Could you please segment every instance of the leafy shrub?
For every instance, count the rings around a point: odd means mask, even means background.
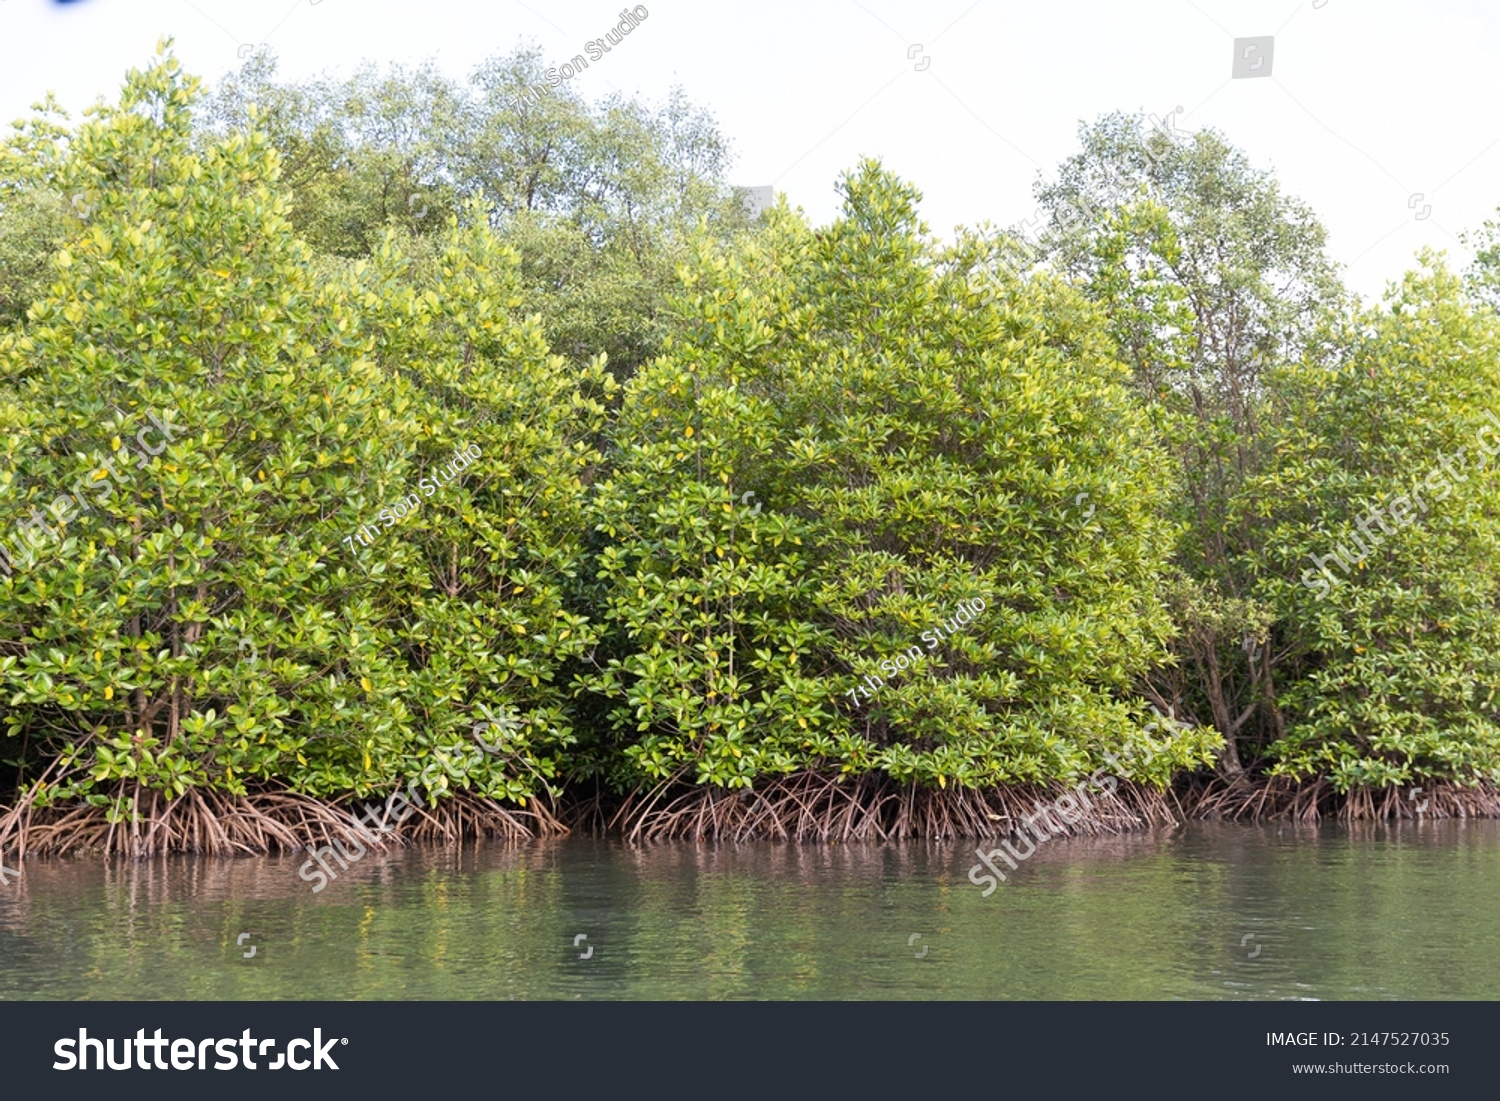
[[[589,685],[613,701],[610,723],[628,764],[621,781],[683,777],[732,788],[790,771],[882,772],[900,781],[972,787],[1076,778],[1140,734],[1141,712],[1123,701],[1139,671],[1162,658],[1171,627],[1158,596],[1173,534],[1158,516],[1172,479],[1092,310],[1070,290],[1046,279],[1022,284],[1004,275],[992,243],[967,235],[949,250],[933,245],[916,219],[917,192],[870,162],[845,180],[844,217],[816,233],[784,210],[764,238],[746,240],[728,257],[708,247],[687,277],[685,335],[629,383],[617,432],[614,468],[596,501],[613,657]],[[1200,729],[1170,738],[1156,775],[1205,758],[1216,739]],[[952,634],[930,632],[975,597],[987,608]],[[913,668],[893,678],[881,674],[881,662],[916,646]],[[887,682],[865,701],[855,687],[866,674]]]

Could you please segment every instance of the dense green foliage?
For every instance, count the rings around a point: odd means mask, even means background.
[[[746,786],[758,775],[803,769],[882,770],[900,781],[977,786],[1087,774],[1132,737],[1131,680],[1161,658],[1170,626],[1157,590],[1172,534],[1159,515],[1169,487],[1164,460],[1091,311],[1067,288],[1045,279],[1021,286],[998,277],[991,249],[968,236],[946,250],[928,240],[916,220],[914,191],[869,163],[845,183],[845,217],[817,233],[787,213],[737,257],[705,256],[687,279],[688,334],[631,381],[616,432],[615,474],[599,493],[610,623],[621,627],[625,653],[598,682],[623,704],[613,713],[615,735],[642,776],[659,779],[692,765],[697,781]],[[1195,759],[1202,737],[1182,735],[1156,763],[1162,776]],[[888,681],[871,694],[855,688],[863,676]],[[965,618],[957,610],[976,597],[985,607]]]
[[[978,231],[937,242],[917,219],[918,191],[869,161],[844,178],[842,217],[818,229],[784,206],[749,226],[723,183],[724,142],[679,96],[659,112],[619,99],[594,108],[565,93],[518,101],[538,62],[527,53],[489,63],[464,90],[430,70],[283,86],[262,57],[207,99],[169,56],[128,78],[121,100],[71,127],[47,105],[0,149],[0,524],[10,562],[0,573],[0,758],[36,804],[120,807],[140,793],[291,791],[332,800],[421,784],[522,806],[587,781],[616,796],[666,783],[742,790],[792,774],[877,777],[929,791],[1072,783],[1123,755],[1135,780],[1160,787],[1212,765],[1224,781],[1280,777],[1352,792],[1421,782],[1500,783],[1500,592],[1489,564],[1500,541],[1500,497],[1477,434],[1500,412],[1500,337],[1487,252],[1464,283],[1431,257],[1377,308],[1346,300],[1313,215],[1214,133],[1176,141],[1117,115],[1084,130],[1082,151],[1038,195],[1052,215],[1036,270],[1017,274],[1015,240]],[[1309,567],[1352,539],[1368,505],[1392,508],[1447,457],[1466,472],[1333,573]],[[476,752],[471,727],[503,715],[498,748]],[[1189,724],[1154,722],[1147,701]]]
[[[450,228],[429,271],[414,270],[389,242],[336,279],[319,281],[311,252],[294,238],[274,186],[277,158],[262,134],[233,134],[195,152],[185,114],[193,89],[171,62],[133,77],[119,106],[79,129],[69,156],[69,182],[89,196],[90,212],[56,260],[57,279],[31,312],[31,325],[0,347],[6,389],[5,528],[76,483],[107,479],[95,455],[119,455],[149,410],[184,431],[153,463],[121,461],[120,494],[108,490],[4,583],[5,654],[0,661],[7,724],[42,758],[89,749],[93,765],[50,797],[94,795],[125,779],[176,795],[196,784],[243,792],[247,783],[276,780],[325,796],[390,788],[444,756],[465,762],[430,775],[439,789],[452,777],[484,794],[522,801],[557,774],[557,753],[572,741],[558,669],[591,641],[585,620],[569,610],[563,593],[580,570],[584,470],[594,461],[609,381],[598,364],[581,373],[549,354],[536,324],[517,319],[516,257],[482,224]],[[487,698],[521,712],[503,755],[454,754]],[[453,453],[473,446],[479,455],[461,477],[439,484]],[[379,514],[411,493],[418,503],[396,530]],[[484,413],[455,410],[432,395],[458,392]]]
[[[1220,770],[1232,775],[1241,770],[1240,745],[1252,751],[1276,722],[1263,704],[1270,689],[1270,665],[1255,648],[1265,643],[1273,612],[1254,596],[1258,557],[1272,534],[1262,509],[1233,506],[1246,484],[1274,465],[1274,449],[1263,439],[1272,370],[1317,347],[1320,326],[1339,308],[1338,286],[1323,251],[1324,233],[1306,206],[1281,194],[1274,180],[1250,167],[1244,156],[1210,132],[1184,137],[1145,127],[1140,119],[1113,115],[1082,131],[1082,151],[1063,165],[1057,183],[1040,189],[1039,196],[1052,216],[1045,253],[1107,311],[1110,333],[1178,459],[1182,488],[1170,507],[1185,532],[1176,555],[1182,575],[1171,600],[1182,630],[1173,645],[1178,664],[1155,680],[1157,696],[1228,735]]]
[[[1366,506],[1390,504],[1445,455],[1466,444],[1474,463],[1474,435],[1500,384],[1493,319],[1442,268],[1409,278],[1381,308],[1362,309],[1346,301],[1323,250],[1325,234],[1310,211],[1215,134],[1172,135],[1117,114],[1083,131],[1083,149],[1039,195],[1053,216],[1043,252],[1106,311],[1114,340],[1179,461],[1183,487],[1169,511],[1185,528],[1176,556],[1180,579],[1169,599],[1178,627],[1173,664],[1149,675],[1149,694],[1227,735],[1219,771],[1234,778],[1249,761],[1300,780],[1325,775],[1338,791],[1406,783],[1421,777],[1500,779],[1495,721],[1497,601],[1486,563],[1499,529],[1487,478],[1456,486],[1453,500],[1392,537],[1350,581],[1336,586],[1310,564],[1347,540]],[[1482,292],[1485,255],[1470,286]]]
[[[1278,378],[1266,432],[1275,467],[1246,485],[1234,507],[1235,519],[1257,513],[1273,530],[1257,558],[1256,596],[1274,611],[1279,714],[1285,734],[1267,749],[1275,771],[1303,779],[1325,774],[1338,790],[1458,777],[1500,779],[1500,714],[1500,583],[1491,566],[1500,550],[1500,486],[1493,477],[1491,451],[1500,450],[1500,330],[1493,316],[1469,308],[1457,279],[1440,267],[1411,275],[1384,306],[1361,316],[1347,363],[1333,370],[1298,363]],[[1326,557],[1343,549],[1347,567]]]

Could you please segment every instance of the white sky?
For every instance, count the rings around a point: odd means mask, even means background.
[[[646,22],[571,83],[586,97],[617,89],[659,101],[675,82],[715,115],[736,152],[735,183],[773,185],[820,223],[836,214],[835,181],[863,155],[875,155],[924,191],[923,217],[943,234],[958,224],[1021,222],[1034,210],[1031,183],[1077,149],[1077,124],[1118,108],[1166,114],[1180,105],[1179,128],[1215,127],[1319,212],[1350,287],[1371,296],[1406,269],[1421,246],[1445,249],[1458,266],[1470,257],[1457,235],[1495,216],[1500,195],[1500,4],[1490,0],[1078,0],[1071,2],[823,0],[737,4],[650,0]],[[158,35],[170,32],[186,69],[212,81],[236,67],[241,43],[269,42],[286,77],[349,72],[362,60],[436,63],[461,78],[482,58],[533,41],[558,65],[616,24],[624,3],[499,0],[260,0],[0,0],[0,118],[13,119],[50,88],[70,110],[116,92],[125,70],[149,62]],[[1275,35],[1269,79],[1230,79],[1235,37]]]

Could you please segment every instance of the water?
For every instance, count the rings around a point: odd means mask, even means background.
[[[296,873],[302,858],[172,859],[142,864],[27,861],[25,879],[0,887],[0,998],[9,999],[967,999],[1493,999],[1500,995],[1500,822],[1443,822],[1318,828],[1198,824],[1125,838],[1049,843],[987,899],[968,879],[974,845],[664,845],[640,850],[600,839],[422,848],[364,857],[317,895]]]

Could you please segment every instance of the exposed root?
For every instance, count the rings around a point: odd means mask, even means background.
[[[378,848],[413,840],[446,840],[482,836],[520,840],[568,833],[549,806],[532,801],[527,809],[515,809],[461,791],[423,810],[392,833],[378,834],[357,822],[353,811],[306,795],[285,791],[261,792],[243,796],[196,788],[173,800],[147,788],[123,789],[112,804],[102,807],[88,804],[38,809],[27,792],[13,807],[0,807],[0,851],[17,857],[85,853],[140,859],[174,853],[226,855],[296,852],[309,845],[369,843]]]
[[[1002,835],[1022,828],[1022,819],[1052,805],[1059,796],[1072,793],[1078,801],[1070,823],[1054,811],[1049,816],[1049,832],[1071,836],[1113,833],[1176,822],[1169,795],[1127,782],[1111,793],[1087,792],[1087,801],[1062,785],[1004,787],[980,791],[960,789],[935,790],[897,782],[881,775],[839,778],[821,773],[803,772],[771,780],[753,791],[738,794],[707,786],[680,790],[667,799],[659,791],[636,807],[627,806],[617,818],[631,843],[677,840],[738,842],[759,839],[802,841],[881,841],[911,838],[951,840]]]
[[[1300,824],[1314,824],[1331,817],[1344,822],[1411,819],[1500,818],[1500,790],[1491,784],[1462,785],[1449,781],[1429,781],[1418,787],[1359,788],[1340,796],[1323,776],[1306,783],[1283,777],[1250,779],[1243,775],[1232,782],[1213,780],[1194,789],[1188,797],[1188,814],[1193,818],[1238,820],[1287,819]]]
[[[741,793],[668,781],[634,795],[615,808],[600,789],[587,798],[567,797],[563,806],[533,799],[522,809],[460,790],[414,813],[390,833],[377,835],[354,818],[360,799],[341,806],[284,790],[238,796],[196,788],[173,800],[145,788],[122,788],[108,806],[35,807],[36,786],[0,811],[0,852],[11,858],[89,853],[138,859],[174,853],[225,855],[301,852],[308,846],[369,844],[376,847],[488,837],[510,842],[618,829],[632,844],[673,840],[731,842],[758,840],[868,842],[916,839],[951,841],[1013,834],[1064,795],[1074,795],[1069,822],[1054,808],[1041,820],[1051,835],[1078,836],[1117,834],[1188,819],[1281,820],[1308,826],[1333,818],[1347,823],[1500,817],[1500,790],[1493,784],[1464,785],[1434,781],[1421,787],[1360,789],[1341,797],[1324,778],[1301,783],[1285,778],[1201,781],[1178,795],[1125,781],[1108,793],[1053,784],[1000,787],[986,790],[930,789],[876,775],[852,777],[800,771]]]
[[[425,841],[450,842],[473,837],[496,837],[509,841],[529,840],[539,837],[565,835],[571,831],[557,817],[553,808],[533,797],[524,809],[513,808],[460,789],[424,808],[414,808],[416,814],[396,829],[405,841]]]
[[[154,790],[138,788],[120,792],[113,804],[101,807],[88,804],[42,809],[25,799],[0,814],[0,849],[14,849],[17,856],[84,853],[141,858],[177,852],[229,855],[299,850],[304,844],[353,839],[352,818],[315,798],[288,792],[265,792],[241,797],[211,790],[191,789],[179,798],[170,800]]]
[[[568,824],[567,829],[578,834],[601,836],[609,832],[611,824],[611,801],[608,792],[600,785],[596,783],[591,791],[584,793],[571,788],[564,788],[558,805],[555,809],[558,819]]]

